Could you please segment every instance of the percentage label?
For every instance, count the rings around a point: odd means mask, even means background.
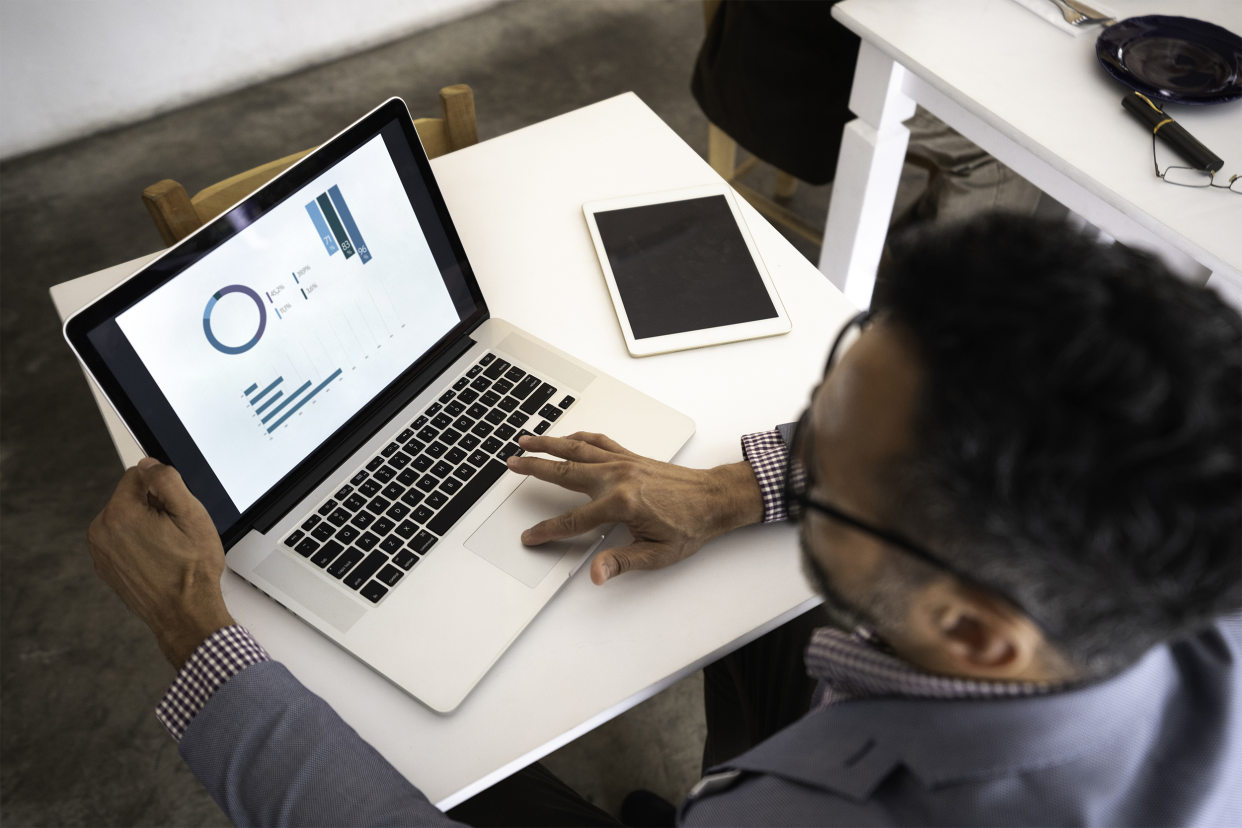
[[[317,283],[313,283],[308,285],[305,289],[307,295],[314,292],[317,287]]]
[[[285,284],[280,284],[270,290],[269,292],[271,296],[276,296],[283,292],[285,288]]]
[[[282,314],[287,312],[291,309],[292,305],[289,303],[285,303],[278,309]]]

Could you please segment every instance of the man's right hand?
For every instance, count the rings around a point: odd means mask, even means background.
[[[523,450],[553,455],[566,463],[528,456],[510,457],[508,468],[591,496],[589,503],[538,524],[522,533],[523,544],[534,545],[578,535],[602,524],[624,523],[635,538],[630,546],[602,551],[591,565],[591,578],[596,585],[630,569],[659,569],[689,557],[711,539],[739,527],[762,521],[764,508],[760,488],[749,463],[745,461],[708,470],[690,469],[649,459],[630,452],[605,435],[580,432],[565,438],[524,436],[519,443]]]

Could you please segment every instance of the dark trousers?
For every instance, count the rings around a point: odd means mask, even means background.
[[[704,748],[703,771],[732,759],[802,717],[808,710],[815,683],[806,673],[803,655],[813,629],[828,623],[818,607],[708,666],[704,671],[704,698],[708,733]],[[479,828],[486,826],[618,826],[623,824],[582,797],[537,762],[447,812],[451,818]]]

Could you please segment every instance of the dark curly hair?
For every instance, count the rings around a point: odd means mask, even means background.
[[[906,490],[889,519],[967,572],[1012,596],[1042,624],[1061,653],[1087,675],[1107,674],[1130,664],[1153,645],[1194,632],[1242,605],[1242,319],[1211,290],[1178,280],[1154,257],[1119,244],[1104,245],[1067,226],[991,214],[959,226],[919,229],[895,242],[881,280],[876,307],[912,334],[926,378],[916,414],[919,450],[905,473]]]

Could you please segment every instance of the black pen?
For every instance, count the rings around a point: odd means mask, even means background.
[[[1225,162],[1212,152],[1144,95],[1138,92],[1133,92],[1123,97],[1122,106],[1146,125],[1152,129],[1154,135],[1161,139],[1194,168],[1214,172],[1219,171]]]

